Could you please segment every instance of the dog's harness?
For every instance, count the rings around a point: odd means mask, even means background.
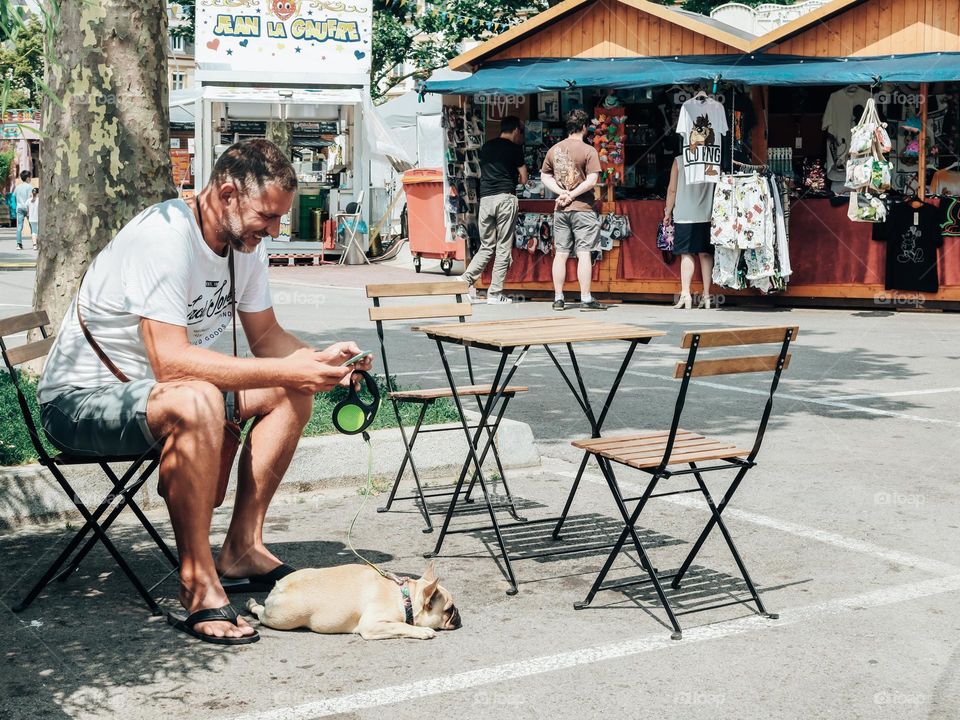
[[[405,615],[405,622],[409,625],[414,625],[414,614],[412,604],[412,599],[408,584],[408,578],[402,578],[391,572],[380,571],[380,569],[375,567],[384,577],[396,583],[400,586],[400,590],[403,600]]]

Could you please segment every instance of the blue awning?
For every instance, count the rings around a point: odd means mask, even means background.
[[[869,57],[825,58],[765,54],[685,56],[597,59],[522,59],[497,61],[486,64],[471,76],[459,80],[427,81],[424,92],[447,94],[524,94],[578,87],[616,88],[625,89],[710,81],[719,76],[722,81],[758,85],[809,85],[870,84],[876,82],[935,82],[960,80],[960,52],[927,53]]]

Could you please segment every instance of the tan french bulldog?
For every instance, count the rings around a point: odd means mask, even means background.
[[[370,566],[357,564],[318,569],[301,569],[279,580],[262,606],[250,598],[246,607],[267,627],[284,630],[306,627],[315,632],[325,634],[357,633],[366,640],[397,638],[432,639],[436,636],[436,630],[454,630],[461,626],[460,616],[450,593],[440,585],[432,561],[420,580],[401,578],[401,584],[383,576]]]

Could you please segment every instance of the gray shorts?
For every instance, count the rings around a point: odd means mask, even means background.
[[[52,444],[63,452],[76,456],[112,456],[135,457],[148,453],[157,447],[161,441],[153,437],[147,422],[147,403],[151,392],[156,383],[155,379],[142,379],[124,383],[114,383],[94,388],[76,388],[65,392],[40,407],[41,424]],[[224,392],[226,417],[232,421],[235,408],[235,392]]]
[[[601,222],[596,212],[591,211],[559,211],[554,213],[553,231],[555,247],[557,252],[571,254],[576,248],[576,252],[591,252],[600,249],[600,240]]]

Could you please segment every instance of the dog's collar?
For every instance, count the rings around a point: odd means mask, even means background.
[[[409,580],[406,578],[402,578],[393,573],[380,571],[383,576],[399,585],[404,607],[406,624],[410,625],[414,625],[414,613],[412,605],[412,599],[408,584]]]

